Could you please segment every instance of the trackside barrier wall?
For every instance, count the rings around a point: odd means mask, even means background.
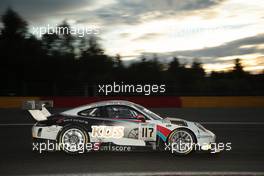
[[[0,97],[0,108],[20,108],[22,107],[22,103],[25,101],[30,100],[40,100],[40,97]]]
[[[54,106],[56,108],[67,108],[74,107],[99,101],[108,100],[126,100],[134,102],[147,107],[154,108],[209,108],[220,107],[218,108],[227,107],[264,107],[264,96],[237,96],[205,97],[202,96],[198,97],[191,97],[161,96],[157,97],[147,96],[141,96],[139,97],[0,97],[0,108],[21,108],[23,101],[32,100],[53,100]]]
[[[191,108],[212,108],[216,107],[223,108],[232,108],[253,107],[264,107],[264,96],[231,96],[233,97],[227,96],[223,96],[219,97],[181,97],[180,100],[181,98],[182,107]]]

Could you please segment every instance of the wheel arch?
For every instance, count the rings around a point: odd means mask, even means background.
[[[190,129],[186,127],[178,127],[180,128],[175,128],[175,129],[171,131],[166,140],[166,143],[168,143],[168,140],[172,133],[177,130],[182,130],[180,129],[186,130],[190,132],[194,138],[194,142],[197,143],[197,137],[194,132]]]
[[[75,127],[73,126],[80,128],[86,133],[87,139],[89,141],[90,141],[90,137],[86,127],[84,125],[76,123],[67,123],[69,124],[65,124],[59,131],[56,137],[56,141],[59,142],[60,142],[60,138],[62,131],[66,128],[68,128],[72,126]]]

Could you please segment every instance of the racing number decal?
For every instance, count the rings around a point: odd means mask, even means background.
[[[156,139],[156,125],[152,124],[140,124],[139,131],[139,139],[147,141],[155,141]]]
[[[151,127],[143,127],[142,130],[142,137],[145,138],[151,138],[153,135],[153,131],[155,130]]]

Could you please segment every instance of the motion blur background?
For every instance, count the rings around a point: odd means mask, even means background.
[[[0,0],[0,25],[0,144],[0,175],[69,175],[98,173],[102,175],[117,173],[135,175],[142,172],[148,175],[182,175],[188,171],[187,175],[224,175],[228,174],[263,175],[264,152],[263,148],[264,118],[264,20],[263,15],[264,3],[260,0],[249,1],[235,0],[108,0],[101,1],[88,0]],[[75,157],[56,152],[39,154],[32,152],[31,127],[35,122],[28,112],[21,110],[22,101],[33,100],[54,100],[53,114],[69,108],[97,101],[112,99],[122,99],[132,101],[147,107],[163,116],[176,117],[200,122],[215,133],[219,142],[232,142],[232,150],[219,155],[193,154],[184,158],[162,153],[90,153]],[[149,96],[144,96],[144,93],[112,93],[108,96],[100,94],[98,85],[113,83],[139,85],[152,84],[166,84],[166,91],[162,93],[153,93]],[[92,27],[97,29],[98,33],[88,34],[82,37],[69,33],[64,33],[72,28]],[[44,27],[48,25],[61,28],[59,33],[39,35],[33,32],[33,27]]]
[[[225,14],[220,13],[207,19],[203,15],[208,10],[219,10],[233,1],[206,1],[202,2],[193,0],[185,4],[180,1],[175,1],[170,8],[168,1],[154,1],[151,7],[160,4],[164,4],[164,9],[157,9],[149,11],[151,18],[142,18],[139,24],[128,24],[126,20],[119,22],[126,27],[115,24],[105,26],[92,17],[100,18],[103,13],[90,13],[90,23],[82,23],[77,20],[82,17],[78,11],[73,11],[71,16],[59,8],[63,8],[67,3],[63,1],[59,4],[50,1],[30,4],[13,1],[9,3],[3,0],[0,12],[2,12],[1,21],[0,46],[0,76],[1,81],[0,96],[100,96],[98,89],[98,84],[110,84],[114,81],[118,83],[131,84],[166,84],[166,92],[153,94],[155,96],[163,95],[168,96],[215,96],[249,96],[263,95],[264,85],[263,46],[264,40],[260,28],[263,24],[259,16],[258,3],[237,2],[237,8],[242,7],[240,14],[224,10]],[[73,26],[78,29],[78,24],[88,25],[94,21],[98,24],[98,34],[89,34],[82,37],[66,32]],[[185,9],[186,13],[185,23],[189,24],[187,30],[178,31],[174,28],[169,28],[167,32],[160,27],[163,23],[172,25],[181,24],[183,17],[177,15],[177,9],[181,14]],[[32,32],[33,27],[44,27],[49,24],[59,28],[59,33],[46,33],[41,36]],[[127,39],[125,35],[134,35],[136,31],[148,36],[135,43],[135,39]],[[160,23],[155,20],[155,12],[174,13],[175,19],[168,15],[160,19]],[[126,96],[145,95],[139,93],[118,93],[111,96]],[[135,44],[142,47],[141,50],[133,50],[133,54],[129,55],[124,51],[134,48]],[[229,24],[230,29],[224,28],[225,20],[218,20],[221,17],[232,22],[234,26]],[[144,1],[139,2],[132,4],[148,9]],[[111,49],[118,43],[123,43],[127,44],[116,48],[114,55]],[[153,21],[157,22],[146,28],[140,28],[140,24],[148,24]],[[181,35],[169,35],[173,42],[164,36],[171,31]],[[55,4],[58,6],[57,11],[51,8],[50,19],[48,8]],[[28,12],[29,8],[36,8],[40,10],[38,16],[36,11]],[[221,33],[215,33],[218,26],[211,26],[216,23],[221,29]],[[165,23],[162,19],[166,17],[174,20]],[[164,47],[170,48],[174,52],[162,51]],[[200,38],[194,37],[190,40],[195,31],[195,36],[202,36],[203,43]],[[250,17],[244,16],[246,12],[252,12]],[[113,39],[109,36],[115,37],[117,32],[121,37]],[[99,3],[98,6],[102,5],[101,9],[107,11],[106,7]],[[148,49],[151,43],[155,44],[152,49]],[[157,34],[161,35],[158,39],[153,39]],[[186,45],[190,48],[181,48],[181,45]],[[182,28],[187,24],[183,24],[177,27]],[[239,35],[234,39],[231,34]],[[251,30],[251,34],[243,31]],[[217,47],[213,42],[218,41]],[[87,10],[91,7],[87,3]],[[156,33],[150,31],[157,29]],[[156,47],[156,53],[152,51]],[[181,10],[176,8],[182,6]],[[128,13],[134,10],[129,9]],[[237,23],[233,18],[238,19]],[[89,16],[84,19],[89,20]],[[109,22],[106,17],[105,22]],[[180,40],[181,36],[185,40]],[[243,8],[248,5],[247,9]]]

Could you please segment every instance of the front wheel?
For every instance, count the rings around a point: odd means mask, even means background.
[[[180,155],[186,155],[192,152],[194,147],[195,142],[195,138],[193,134],[189,130],[185,129],[177,129],[171,133],[168,139],[168,143],[171,147],[171,151],[173,154]]]
[[[84,153],[86,144],[88,142],[88,138],[87,134],[84,129],[81,128],[77,126],[70,126],[63,129],[60,134],[59,140],[60,148],[67,153],[74,154],[80,153]]]

